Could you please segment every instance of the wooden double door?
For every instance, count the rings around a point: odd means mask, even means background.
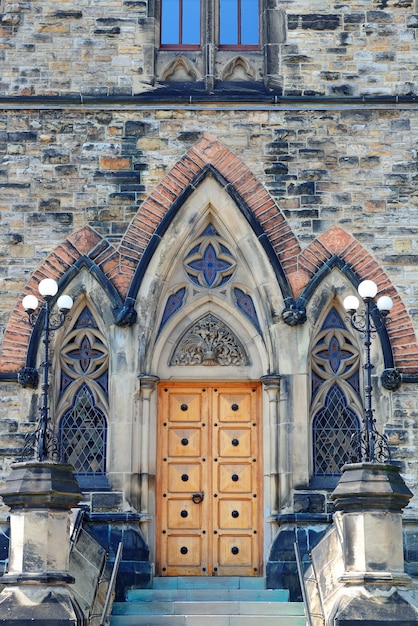
[[[196,575],[209,575],[259,576],[262,539],[262,509],[260,436],[261,408],[260,384],[256,383],[205,384],[161,383],[159,387],[157,490],[157,531],[156,550],[157,574],[161,576]]]

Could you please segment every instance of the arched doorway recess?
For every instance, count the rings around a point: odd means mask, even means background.
[[[148,266],[138,294],[138,319],[142,321],[139,355],[140,379],[148,381],[151,374],[156,393],[147,393],[148,423],[142,433],[148,432],[147,442],[143,443],[142,455],[147,455],[147,466],[139,459],[140,472],[149,477],[141,487],[142,510],[148,512],[150,521],[148,537],[158,575],[262,575],[273,532],[264,512],[277,507],[278,440],[280,376],[275,376],[276,384],[263,391],[262,379],[279,370],[279,346],[284,334],[293,333],[278,317],[284,303],[273,268],[251,227],[227,192],[209,174],[180,209],[164,235]]]

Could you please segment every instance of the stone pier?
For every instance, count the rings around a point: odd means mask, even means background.
[[[408,590],[412,581],[404,570],[404,561],[402,535],[402,509],[407,506],[412,494],[405,484],[396,466],[389,464],[366,463],[344,465],[342,476],[331,497],[336,507],[333,526],[312,551],[312,566],[305,575],[309,608],[314,626],[354,626],[358,624],[369,626],[388,624],[399,626],[410,626],[418,624],[418,606]]]
[[[86,624],[84,616],[72,594],[70,584],[75,581],[69,573],[70,525],[71,508],[78,504],[82,496],[70,465],[58,463],[33,461],[14,464],[5,486],[0,493],[6,505],[10,507],[10,540],[8,573],[0,578],[0,583],[5,585],[0,597],[0,624],[38,625],[77,626]]]

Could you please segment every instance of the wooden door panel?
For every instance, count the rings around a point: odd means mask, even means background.
[[[259,421],[259,385],[247,384],[206,385],[173,383],[160,384],[159,401],[157,496],[157,573],[163,575],[259,575],[260,569],[258,543],[262,537],[257,497],[260,492],[260,479],[257,460],[259,456],[257,425]]]
[[[196,463],[172,463],[169,465],[168,482],[168,491],[172,493],[188,492],[189,493],[198,492],[202,491],[202,468],[200,464]]]
[[[170,428],[168,436],[168,457],[197,457],[202,456],[203,450],[202,452],[201,431],[197,428],[192,429],[190,428]]]
[[[218,537],[218,570],[221,575],[237,575],[237,571],[243,568],[247,575],[254,574],[251,571],[254,559],[253,550],[253,541],[251,535],[243,536],[238,536],[235,534],[223,534]]]
[[[202,506],[194,505],[190,497],[187,499],[178,499],[180,500],[170,499],[167,504],[168,511],[167,524],[167,530],[177,530],[181,529],[186,530],[198,530],[202,528]]]
[[[252,463],[237,463],[233,464],[229,463],[218,463],[219,473],[215,482],[218,492],[227,494],[228,493],[232,494],[243,493],[241,494],[256,492],[253,488],[253,480]]]
[[[252,400],[250,392],[242,393],[229,393],[220,391],[217,396],[218,402],[218,411],[219,419],[223,422],[245,422],[251,420],[251,412]]]
[[[247,457],[251,455],[251,451],[253,448],[252,443],[251,430],[247,428],[220,428],[218,438],[217,454],[222,457]]]
[[[203,411],[203,406],[206,402],[206,397],[199,393],[190,394],[178,392],[172,392],[169,397],[169,405],[168,409],[170,422],[200,422]]]
[[[186,541],[183,536],[171,535],[168,538],[168,567],[193,567],[200,570],[202,559],[201,544],[200,537],[194,536],[188,537]]]
[[[253,504],[252,500],[236,500],[228,499],[219,501],[218,514],[218,518],[217,525],[220,530],[226,530],[235,529],[239,530],[246,529],[250,529],[254,528],[254,517]]]

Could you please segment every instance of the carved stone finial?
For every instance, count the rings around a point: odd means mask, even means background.
[[[121,326],[132,326],[136,322],[137,316],[137,312],[134,307],[131,303],[126,303],[120,308],[114,310],[115,321],[116,325]]]
[[[18,381],[20,385],[24,388],[28,387],[32,388],[36,388],[38,386],[39,378],[39,374],[37,369],[30,367],[23,367],[18,373]]]
[[[401,387],[402,381],[402,374],[395,368],[388,368],[383,371],[381,375],[381,382],[383,387],[388,390],[395,391]]]
[[[292,303],[285,308],[282,312],[282,318],[286,324],[292,326],[302,324],[306,321],[306,310],[305,306],[296,303]]]
[[[208,314],[193,324],[180,339],[174,351],[170,361],[170,365],[202,365],[207,366],[216,365],[227,366],[248,365],[248,359],[243,347],[233,332],[221,320],[210,314]]]

